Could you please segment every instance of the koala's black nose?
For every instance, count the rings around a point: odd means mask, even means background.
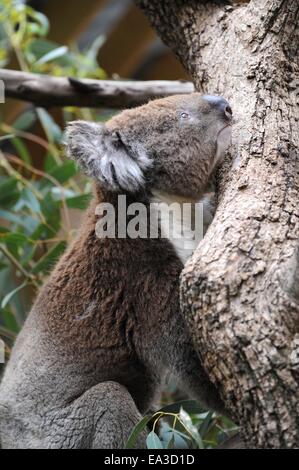
[[[206,95],[202,98],[206,101],[212,106],[219,109],[223,113],[226,118],[227,119],[231,120],[232,118],[232,110],[229,104],[224,98],[217,96],[210,95]]]

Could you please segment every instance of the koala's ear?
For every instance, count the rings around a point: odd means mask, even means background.
[[[128,192],[136,192],[145,185],[144,171],[151,166],[151,161],[141,149],[137,152],[133,152],[132,147],[128,148],[122,140],[120,133],[108,130],[105,125],[82,121],[74,121],[69,123],[66,130],[67,143],[67,153],[69,157],[77,161],[87,174],[100,182],[102,186],[111,191],[119,192],[123,191]]]

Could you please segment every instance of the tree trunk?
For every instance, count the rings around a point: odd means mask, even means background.
[[[231,102],[235,117],[231,158],[226,160],[220,175],[218,205],[215,217],[205,237],[184,270],[181,285],[181,304],[203,364],[210,378],[216,385],[236,422],[240,423],[242,436],[248,446],[264,448],[299,447],[299,220],[298,93],[299,85],[298,62],[298,28],[299,0],[252,0],[248,3],[225,5],[209,2],[170,0],[136,0],[168,46],[172,48],[193,78],[198,90],[212,94],[221,94]]]

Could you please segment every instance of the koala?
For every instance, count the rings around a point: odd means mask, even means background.
[[[148,212],[153,201],[195,202],[203,199],[214,169],[220,161],[230,142],[232,111],[227,101],[221,97],[203,96],[195,93],[156,100],[135,109],[123,111],[104,124],[79,121],[69,123],[67,130],[67,152],[95,181],[94,198],[85,216],[77,237],[61,258],[38,295],[32,309],[17,339],[0,386],[0,440],[2,448],[101,448],[116,449],[124,446],[134,426],[155,400],[166,377],[170,374],[174,375],[191,396],[210,408],[223,412],[224,406],[214,386],[209,380],[193,347],[188,329],[180,312],[179,295],[179,282],[184,263],[195,247],[184,250],[172,236],[164,237],[161,230],[157,238],[98,237],[95,228],[102,216],[96,208],[105,201],[115,208],[116,224],[120,214],[117,202],[120,195],[126,195],[126,207],[140,201]],[[145,443],[142,435],[136,447],[144,447]],[[133,218],[126,215],[127,223]]]

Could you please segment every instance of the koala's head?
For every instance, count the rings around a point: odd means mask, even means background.
[[[104,124],[99,124],[81,121],[70,122],[67,129],[68,147],[68,155],[76,160],[105,190],[122,193],[136,193],[141,190],[158,191],[195,199],[200,197],[214,167],[224,153],[230,142],[232,111],[227,101],[220,97],[204,96],[195,93],[188,95],[179,95],[153,101],[141,107],[124,111]]]

